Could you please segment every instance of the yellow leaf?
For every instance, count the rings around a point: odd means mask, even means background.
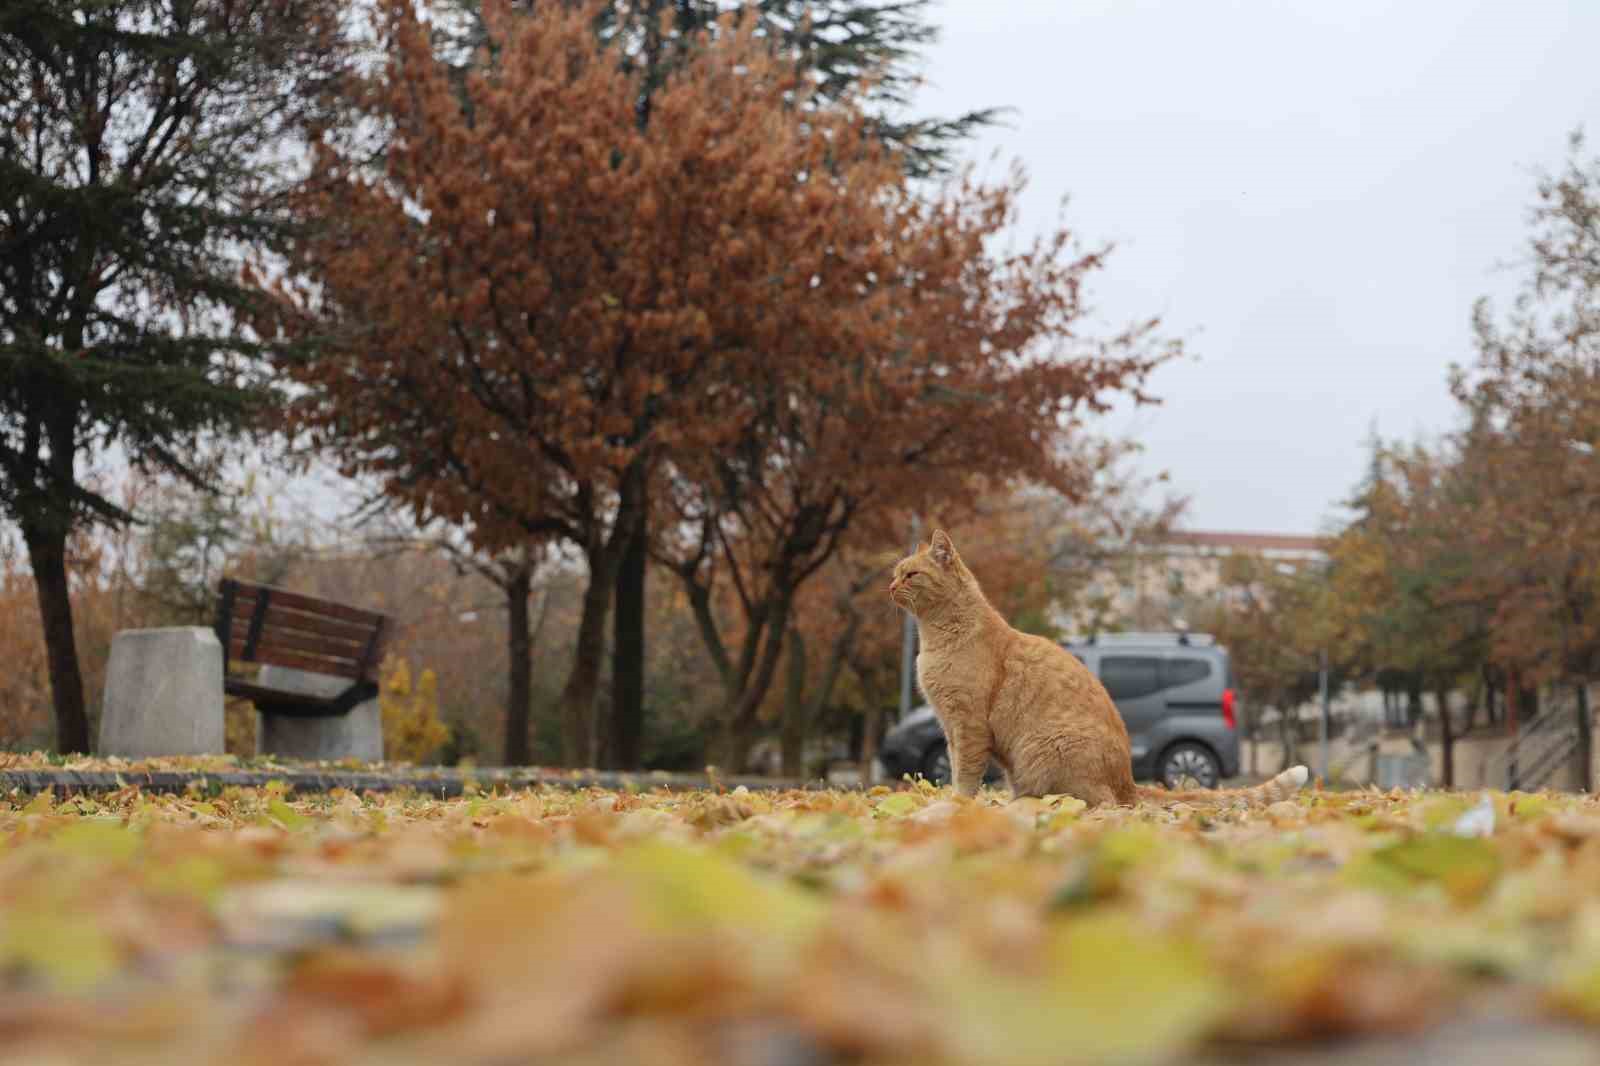
[[[1418,882],[1437,882],[1455,899],[1465,902],[1479,897],[1493,885],[1502,870],[1500,857],[1491,841],[1479,838],[1458,837],[1453,834],[1431,832],[1379,848],[1348,868],[1348,876],[1356,882],[1387,889],[1404,889]]]
[[[641,901],[661,920],[672,926],[706,926],[725,925],[758,929],[765,935],[796,936],[811,932],[823,918],[823,906],[812,896],[778,881],[760,877],[724,855],[651,841],[629,849],[617,857],[615,867],[640,894]]]
[[[104,818],[88,818],[70,825],[55,834],[51,839],[52,846],[78,854],[94,858],[121,861],[132,858],[139,851],[141,839],[138,831],[121,826],[120,822]]]
[[[1102,899],[1118,892],[1128,871],[1158,854],[1161,844],[1158,833],[1153,827],[1142,824],[1134,824],[1104,834],[1088,852],[1077,857],[1067,867],[1066,875],[1051,902],[1055,908],[1072,907]]]
[[[1047,951],[1049,972],[1041,982],[1004,975],[966,971],[947,984],[952,1015],[960,1021],[953,1035],[957,1061],[1005,1062],[1017,1066],[1071,1062],[1126,1062],[1163,1058],[1201,1041],[1223,1017],[1229,1005],[1224,983],[1194,947],[1167,933],[1155,935],[1120,916],[1107,915],[1056,922]]]
[[[146,883],[153,891],[192,896],[208,902],[214,900],[227,881],[227,868],[218,859],[205,855],[188,855],[160,865],[150,871]]]
[[[113,974],[119,966],[120,956],[113,939],[88,914],[66,915],[49,912],[13,913],[7,919],[0,940],[0,957],[9,966],[17,966],[38,973],[67,992],[85,991]]]
[[[309,825],[309,820],[298,812],[285,801],[281,799],[272,799],[268,805],[268,813],[270,818],[290,830],[303,829]]]
[[[899,792],[882,799],[876,806],[876,810],[881,814],[891,817],[905,817],[919,810],[922,805],[910,792]]]

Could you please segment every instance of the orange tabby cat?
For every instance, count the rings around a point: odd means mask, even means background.
[[[1130,742],[1126,727],[1104,687],[1076,657],[1049,639],[1016,631],[991,606],[945,532],[936,530],[930,543],[897,564],[888,592],[895,603],[915,616],[922,644],[916,668],[920,688],[931,702],[945,732],[957,791],[972,796],[991,758],[1003,768],[1015,796],[1072,795],[1089,804],[1131,804],[1141,799],[1239,799],[1267,802],[1289,797],[1308,780],[1307,768],[1297,765],[1256,788],[1178,792],[1135,786],[1131,771]]]

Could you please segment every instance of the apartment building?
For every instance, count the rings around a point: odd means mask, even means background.
[[[1122,628],[1163,629],[1189,623],[1187,616],[1199,605],[1209,603],[1224,593],[1224,562],[1231,556],[1248,553],[1289,568],[1317,564],[1326,560],[1325,540],[1314,536],[1268,533],[1187,530],[1175,531],[1158,542],[1115,554],[1097,566],[1072,608],[1057,612],[1057,624],[1071,632],[1084,632],[1110,623]]]

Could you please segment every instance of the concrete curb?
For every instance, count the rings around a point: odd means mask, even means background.
[[[594,787],[621,790],[701,790],[718,786],[727,791],[742,786],[751,790],[826,789],[826,783],[752,777],[718,777],[714,783],[707,775],[485,768],[465,772],[448,768],[422,768],[410,771],[367,771],[284,767],[264,770],[194,771],[82,770],[49,769],[0,771],[0,794],[52,792],[60,796],[107,793],[133,787],[149,792],[184,793],[194,789],[206,794],[228,788],[261,788],[272,782],[284,782],[292,792],[313,793],[344,789],[355,793],[411,791],[443,799],[462,795],[470,783],[485,792],[548,787],[575,789]]]

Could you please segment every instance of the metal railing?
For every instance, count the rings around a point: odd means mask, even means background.
[[[1578,752],[1581,740],[1578,726],[1571,708],[1566,706],[1558,706],[1545,712],[1531,722],[1522,725],[1516,737],[1508,747],[1490,758],[1485,765],[1485,779],[1503,779],[1506,791],[1537,789],[1543,785]]]

